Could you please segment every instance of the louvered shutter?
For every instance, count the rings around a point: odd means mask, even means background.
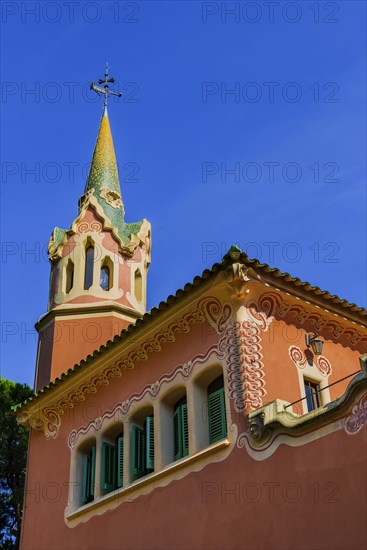
[[[183,457],[188,455],[189,448],[188,435],[188,423],[187,406],[186,402],[181,405],[181,414],[182,436],[182,455]]]
[[[83,472],[82,495],[82,501],[84,505],[94,499],[95,477],[95,463],[96,449],[94,445],[91,450],[89,454],[86,454],[83,458]]]
[[[208,395],[208,406],[209,428],[209,435],[210,443],[213,443],[222,439],[227,435],[226,421],[225,408],[225,401],[224,388],[221,388],[213,392]]]
[[[144,461],[144,431],[136,426],[132,426],[131,437],[131,450],[132,472],[133,477],[140,477],[145,474]]]
[[[181,443],[182,437],[181,428],[180,407],[177,407],[174,412],[173,421],[174,454],[174,460],[181,458]]]
[[[116,468],[115,464],[116,456],[116,451],[114,446],[109,444],[110,443],[103,442],[102,449],[102,490],[109,492],[115,489],[115,482]]]
[[[123,472],[124,450],[124,438],[125,437],[121,436],[117,438],[117,487],[122,487],[123,485]]]
[[[82,496],[82,501],[85,505],[88,501],[89,493],[88,486],[89,488],[90,472],[90,459],[88,455],[83,456],[83,475]]]
[[[177,406],[174,412],[173,421],[174,443],[174,459],[177,460],[183,457],[188,455],[188,426],[187,407],[187,403],[182,403]]]
[[[145,423],[145,467],[148,472],[154,470],[154,416],[147,416]]]
[[[91,464],[90,485],[90,500],[94,500],[95,486],[95,474],[96,454],[96,448],[94,445],[91,450],[90,461],[91,459]]]

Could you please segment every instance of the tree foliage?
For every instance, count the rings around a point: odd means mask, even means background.
[[[4,550],[18,548],[19,544],[21,522],[24,490],[26,461],[28,442],[28,430],[18,424],[11,407],[27,399],[33,392],[29,386],[13,382],[0,377],[0,548]]]

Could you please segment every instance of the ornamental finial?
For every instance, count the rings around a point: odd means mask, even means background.
[[[94,90],[98,95],[104,94],[104,114],[107,110],[107,104],[108,98],[111,94],[120,98],[123,94],[114,92],[109,89],[109,83],[115,83],[115,78],[108,78],[108,72],[109,70],[108,63],[106,63],[105,75],[104,79],[99,79],[97,84],[103,84],[104,86],[103,88],[99,86],[92,82],[90,85],[90,89]]]

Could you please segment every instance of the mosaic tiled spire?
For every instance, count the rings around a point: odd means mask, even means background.
[[[143,221],[132,223],[125,223],[124,218],[124,206],[122,201],[117,164],[110,125],[106,106],[105,105],[100,125],[89,174],[85,188],[84,193],[79,201],[79,211],[89,202],[89,198],[93,196],[102,208],[104,213],[113,226],[114,226],[123,242],[128,243],[131,239],[131,235],[138,233],[142,225]]]
[[[121,194],[117,164],[113,142],[107,110],[105,107],[101,121],[97,139],[93,155],[88,178],[84,192],[84,197],[89,193],[93,193],[99,202],[103,199],[115,200],[117,203],[121,201]]]

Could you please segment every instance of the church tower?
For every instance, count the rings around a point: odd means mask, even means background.
[[[150,263],[151,233],[150,223],[145,219],[135,223],[126,223],[113,142],[107,108],[107,99],[110,94],[118,95],[109,90],[109,83],[115,81],[108,78],[108,65],[104,79],[98,82],[104,84],[104,88],[91,84],[97,93],[104,93],[104,107],[85,191],[79,201],[79,213],[69,229],[55,228],[51,236],[48,249],[51,268],[48,311],[35,325],[39,334],[35,386],[36,392],[62,374],[144,314],[146,310],[146,284],[148,267]]]

